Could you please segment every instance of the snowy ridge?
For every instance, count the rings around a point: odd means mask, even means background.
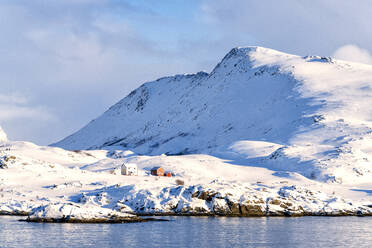
[[[129,149],[140,154],[156,155],[161,154],[190,154],[201,153],[215,155],[232,160],[243,165],[259,166],[275,170],[297,172],[309,178],[325,181],[344,183],[369,182],[371,175],[372,147],[371,132],[372,66],[336,60],[326,57],[310,56],[302,57],[260,47],[233,48],[214,69],[210,74],[203,72],[190,75],[180,75],[162,78],[142,85],[82,129],[54,145],[70,150],[85,149]],[[268,146],[276,149],[264,149],[264,153],[259,153],[256,145],[266,141]],[[255,156],[250,152],[256,149]]]

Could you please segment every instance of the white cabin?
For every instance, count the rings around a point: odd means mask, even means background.
[[[121,174],[123,175],[134,176],[138,175],[138,171],[137,166],[136,164],[132,164],[126,163],[121,166]]]

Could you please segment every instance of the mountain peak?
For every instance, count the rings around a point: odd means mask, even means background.
[[[274,49],[258,46],[240,46],[232,49],[230,51],[225,57],[229,57],[234,55],[247,56],[251,55],[252,53],[257,54],[261,54],[266,56],[275,55],[291,55]]]
[[[236,47],[230,50],[224,57],[217,65],[213,70],[211,74],[215,73],[221,69],[221,67],[227,68],[236,67],[238,66],[244,70],[253,68],[254,67],[264,65],[275,65],[280,64],[284,61],[291,59],[297,59],[301,57],[289,54],[278,51],[273,49],[257,46],[244,46],[242,47]]]

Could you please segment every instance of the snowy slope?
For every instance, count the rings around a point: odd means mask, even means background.
[[[30,221],[110,222],[114,220],[135,221],[134,216],[127,214],[164,214],[197,215],[250,216],[261,216],[336,215],[372,215],[372,195],[369,194],[372,183],[364,185],[327,184],[308,179],[296,173],[286,172],[277,172],[264,168],[249,166],[241,166],[209,155],[155,156],[141,156],[129,151],[107,151],[101,150],[79,151],[68,151],[58,148],[38,146],[27,142],[3,142],[0,146],[0,214],[27,214]],[[124,162],[138,165],[138,176],[120,176],[120,167]],[[174,172],[174,177],[159,177],[150,175],[150,169],[154,166],[162,166],[165,170]],[[266,144],[260,144],[259,149],[267,149]],[[184,185],[179,184],[176,180],[182,180]]]
[[[372,113],[370,106],[372,102],[372,66],[315,56],[299,57],[260,47],[233,48],[215,68],[210,74],[202,72],[191,75],[180,75],[162,78],[153,82],[146,83],[113,106],[101,116],[91,122],[81,130],[53,145],[72,150],[83,149],[114,148],[129,149],[141,154],[155,155],[162,154],[183,154],[202,153],[230,159],[236,164],[259,166],[278,171],[298,172],[307,177],[324,181],[343,183],[370,182],[372,173],[372,125],[371,121]]]

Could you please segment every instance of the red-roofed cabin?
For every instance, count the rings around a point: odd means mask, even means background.
[[[151,175],[158,176],[164,176],[164,169],[160,167],[155,167],[151,169]]]

